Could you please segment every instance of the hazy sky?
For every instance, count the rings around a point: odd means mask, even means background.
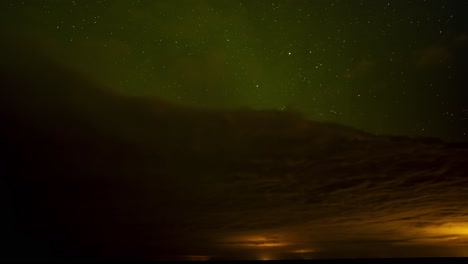
[[[466,78],[468,55],[468,34],[466,14],[468,4],[464,1],[383,1],[379,0],[367,1],[306,0],[284,1],[171,0],[153,1],[89,1],[47,0],[28,1],[8,0],[1,2],[1,27],[5,32],[28,37],[34,45],[42,47],[44,54],[83,73],[88,77],[126,95],[139,96],[155,96],[186,104],[211,107],[238,107],[292,109],[302,112],[312,119],[338,122],[378,134],[417,135],[443,138],[450,140],[467,140],[468,99]]]

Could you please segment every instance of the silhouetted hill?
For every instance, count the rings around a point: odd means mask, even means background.
[[[310,121],[295,113],[274,111],[200,109],[177,105],[157,99],[131,98],[116,94],[32,53],[9,56],[3,61],[0,71],[0,115],[2,127],[2,201],[4,241],[2,258],[108,258],[157,259],[194,254],[229,254],[252,242],[235,239],[237,234],[254,233],[259,230],[282,230],[290,235],[287,246],[308,244],[307,238],[301,238],[295,227],[302,226],[305,233],[314,234],[314,243],[343,239],[337,234],[358,225],[392,222],[411,226],[421,222],[431,225],[440,225],[454,218],[464,219],[465,215],[456,212],[463,205],[468,187],[466,178],[468,149],[462,144],[447,144],[438,140],[380,137],[340,125]],[[392,239],[406,241],[417,239],[396,233]],[[370,242],[380,239],[363,232],[363,236]],[[422,211],[426,216],[423,220],[418,214]],[[328,231],[321,234],[315,227]],[[336,233],[326,228],[335,226]],[[438,215],[442,209],[447,215]]]

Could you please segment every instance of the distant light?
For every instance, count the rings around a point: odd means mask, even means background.
[[[289,245],[283,239],[276,237],[275,238],[260,236],[242,236],[238,237],[229,239],[225,242],[233,246],[236,246],[252,248],[261,248],[282,247]]]
[[[270,256],[272,255],[266,252],[263,252],[258,255],[258,260],[264,261],[275,260],[274,256]]]
[[[292,253],[302,254],[305,253],[311,253],[316,251],[312,249],[296,249],[298,250],[293,250]]]

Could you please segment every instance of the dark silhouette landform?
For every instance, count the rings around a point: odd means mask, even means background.
[[[432,247],[432,257],[457,254],[445,248],[456,249],[468,242],[468,214],[465,209],[468,205],[468,149],[466,143],[447,143],[437,139],[379,136],[336,124],[311,121],[294,112],[242,109],[217,110],[182,106],[154,98],[139,98],[122,96],[54,63],[27,53],[11,54],[2,62],[0,100],[2,163],[0,168],[2,195],[3,258],[22,259],[188,259],[192,256],[208,259],[236,258],[259,259],[264,255],[275,258],[384,257],[418,257]]]

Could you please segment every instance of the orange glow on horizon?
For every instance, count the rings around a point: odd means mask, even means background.
[[[267,255],[262,255],[264,256],[260,256],[259,259],[259,260],[266,261],[272,260],[272,258],[271,257]]]
[[[312,249],[299,249],[291,251],[293,253],[301,254],[308,253],[312,253],[316,251]]]
[[[442,226],[434,228],[435,231],[438,232],[445,234],[462,235],[468,235],[468,224],[466,223],[452,223],[450,224],[442,225]]]
[[[462,222],[454,222],[436,226],[430,226],[419,229],[412,229],[413,233],[411,238],[406,241],[402,242],[394,243],[397,244],[407,245],[410,244],[428,245],[451,246],[455,246],[458,244],[465,244],[468,240],[468,223]]]
[[[466,223],[457,223],[453,222],[455,223],[450,223],[439,226],[433,227],[429,227],[425,229],[425,233],[432,236],[437,235],[435,236],[440,236],[442,237],[438,238],[440,240],[456,242],[457,241],[468,240],[468,224]]]
[[[283,247],[289,245],[289,243],[286,243],[282,238],[274,236],[265,236],[267,237],[259,236],[241,236],[233,238],[227,240],[226,242],[234,246],[247,247],[256,248]]]

